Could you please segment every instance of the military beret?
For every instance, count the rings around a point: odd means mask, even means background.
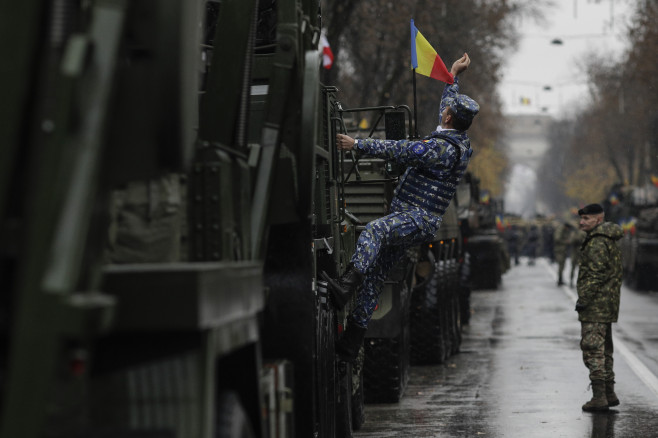
[[[600,214],[604,212],[603,207],[599,204],[590,204],[577,211],[580,216],[585,215],[589,215]]]
[[[457,118],[470,123],[472,120],[479,111],[479,104],[471,98],[463,94],[458,94],[453,98],[446,99],[446,106],[449,106]]]

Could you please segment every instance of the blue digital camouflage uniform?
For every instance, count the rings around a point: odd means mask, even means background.
[[[590,230],[581,246],[579,271],[577,280],[578,304],[585,307],[578,312],[581,323],[581,348],[583,355],[583,360],[589,371],[590,380],[614,381],[613,362],[613,344],[611,330],[611,322],[617,322],[620,302],[620,290],[622,282],[622,271],[621,252],[616,242],[624,236],[621,227],[611,222],[605,222]]]
[[[458,184],[467,167],[471,154],[470,141],[465,131],[443,130],[440,133],[436,131],[421,141],[398,140],[380,140],[370,139],[356,140],[354,149],[364,154],[395,161],[408,167],[395,190],[390,214],[369,223],[359,237],[356,250],[351,260],[357,270],[364,274],[364,282],[358,294],[356,306],[351,315],[355,323],[366,328],[378,301],[383,284],[393,264],[403,258],[407,249],[421,243],[431,241],[441,225],[443,215],[455,193]],[[458,96],[458,82],[456,77],[454,84],[445,86],[440,107],[440,113]],[[473,100],[466,98],[471,110],[476,113],[479,108]]]

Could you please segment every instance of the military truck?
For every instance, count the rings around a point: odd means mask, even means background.
[[[349,436],[362,419],[362,405],[351,367],[336,361],[333,346],[350,304],[339,312],[316,275],[321,269],[340,273],[353,249],[354,228],[339,205],[338,158],[334,145],[335,89],[320,84],[318,1],[93,1],[84,2],[27,0],[16,6],[0,6],[3,54],[15,62],[0,73],[6,112],[0,132],[2,177],[0,188],[2,215],[2,359],[0,374],[3,398],[0,437],[104,437]]]
[[[475,289],[497,289],[501,282],[503,273],[509,268],[509,256],[507,252],[505,243],[496,225],[496,217],[500,217],[504,211],[502,200],[488,198],[485,202],[481,202],[480,180],[470,173],[466,173],[458,189],[459,210],[459,218],[465,243],[465,251],[468,255],[469,285]]]
[[[27,0],[0,6],[1,47],[13,64],[0,70],[4,102],[0,179],[2,301],[0,305],[0,339],[1,437],[271,437],[346,437],[363,422],[364,377],[362,363],[354,367],[336,360],[334,345],[353,303],[338,306],[318,274],[342,275],[353,252],[360,221],[344,206],[348,195],[343,160],[333,144],[344,110],[336,99],[337,89],[319,82],[319,2],[295,0],[150,1],[94,0],[84,2]],[[403,340],[408,338],[408,297],[414,286],[416,263],[412,257],[401,273],[392,276],[376,318],[399,324]],[[406,371],[400,371],[394,390],[401,394]],[[436,248],[433,260],[453,260]],[[409,362],[405,346],[399,360]]]
[[[421,248],[420,259],[416,271],[417,282],[412,291],[411,306],[411,358],[412,364],[424,365],[441,363],[459,351],[461,343],[462,324],[467,324],[470,313],[470,289],[464,278],[468,268],[457,215],[457,205],[459,201],[455,198],[444,214],[442,225],[433,242]]]
[[[622,259],[625,280],[630,286],[639,290],[645,290],[654,289],[658,283],[658,187],[651,185],[647,185],[639,187],[618,185],[611,188],[609,196],[603,203],[607,219],[621,225],[625,233],[624,237],[621,241]]]
[[[443,225],[431,243],[409,250],[406,258],[398,263],[384,283],[384,287],[368,328],[364,345],[363,372],[364,398],[367,403],[390,403],[399,401],[406,389],[410,364],[437,363],[458,351],[461,340],[461,329],[459,313],[457,273],[461,264],[459,229],[453,202],[444,216]],[[388,214],[394,188],[403,169],[397,169],[394,163],[375,158],[356,158],[345,165],[345,196],[346,208],[353,219],[358,233],[372,220]],[[360,119],[364,114],[375,113],[371,117],[375,121],[368,132],[349,132],[355,135],[382,136],[388,139],[406,139],[405,125],[410,124],[410,110],[405,106],[384,106],[351,109],[344,112],[346,116],[358,114]],[[353,120],[351,126],[357,125]]]

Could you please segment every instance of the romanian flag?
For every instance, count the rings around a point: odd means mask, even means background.
[[[629,234],[634,235],[635,235],[636,229],[636,219],[633,217],[629,218],[622,219],[621,224],[620,224],[625,234],[631,233]]]
[[[505,228],[504,219],[502,215],[496,215],[495,218],[495,225],[498,230],[498,231],[503,232],[505,231]]]
[[[619,222],[619,224],[625,234],[629,232],[630,232],[631,226],[631,220],[627,218],[622,218]]]
[[[442,60],[426,39],[422,35],[414,25],[414,20],[411,18],[411,53],[412,67],[418,73],[444,82],[450,84],[454,83],[454,78],[448,70]]]

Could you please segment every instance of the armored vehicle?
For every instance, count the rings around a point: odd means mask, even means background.
[[[459,289],[458,277],[461,264],[461,242],[455,207],[452,202],[444,217],[443,223],[433,242],[409,250],[406,258],[395,267],[384,284],[383,290],[367,331],[364,346],[363,379],[365,401],[376,403],[397,402],[402,396],[406,386],[410,363],[437,363],[458,351],[461,340]],[[387,214],[397,180],[402,169],[396,169],[394,164],[376,158],[361,158],[352,162],[348,161],[345,170],[345,196],[346,208],[355,222],[357,233],[370,221]],[[393,140],[406,138],[405,127],[410,117],[410,110],[404,106],[356,108],[344,113],[373,114],[375,121],[366,136],[382,136]]]
[[[621,240],[622,258],[625,280],[630,286],[640,290],[655,289],[658,282],[658,187],[651,185],[646,185],[641,187],[616,186],[611,189],[610,196],[603,203],[606,214],[606,219],[620,224],[624,230],[626,236]]]
[[[502,201],[486,197],[485,201],[481,203],[481,191],[479,179],[467,172],[462,180],[458,189],[458,211],[469,264],[469,285],[475,289],[495,289],[499,286],[503,274],[509,267],[509,258],[504,241],[496,225],[496,220],[502,216],[503,210]]]
[[[420,259],[416,271],[417,284],[413,288],[411,299],[411,359],[413,364],[431,364],[440,363],[459,351],[461,343],[462,324],[467,324],[470,313],[470,290],[465,277],[469,271],[457,215],[457,205],[459,201],[456,197],[444,213],[442,225],[433,242],[421,248]]]
[[[0,338],[1,437],[171,437],[182,438],[239,437],[346,437],[363,422],[364,379],[363,362],[354,367],[336,360],[334,345],[353,303],[336,303],[317,274],[324,271],[338,278],[347,267],[362,220],[345,207],[349,194],[344,159],[333,143],[345,111],[336,100],[337,90],[319,81],[319,2],[288,0],[106,1],[29,0],[0,6],[1,51],[14,62],[0,71],[4,113],[0,134],[1,277]],[[408,360],[409,298],[415,286],[417,260],[430,260],[445,271],[454,270],[455,252],[438,249],[457,244],[446,234],[431,249],[420,249],[390,278],[376,318],[389,328],[374,328],[367,344],[400,341],[397,378],[388,386],[401,395]],[[392,180],[378,186],[389,198]]]
[[[350,366],[336,362],[333,345],[350,304],[339,312],[316,275],[321,269],[340,273],[353,249],[355,230],[339,205],[338,156],[333,145],[336,118],[335,89],[320,84],[318,1],[104,1],[30,0],[0,7],[3,54],[15,62],[0,71],[4,100],[3,111],[0,194],[2,249],[2,362],[0,366],[2,437],[119,437],[350,436],[363,419],[358,384]]]

